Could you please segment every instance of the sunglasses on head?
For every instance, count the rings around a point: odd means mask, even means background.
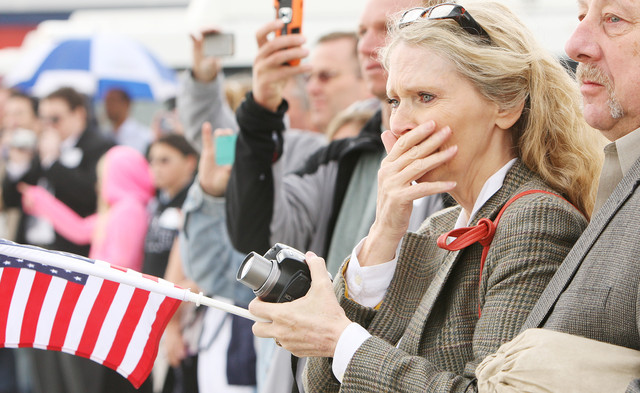
[[[480,36],[485,38],[490,42],[491,40],[489,35],[467,11],[464,7],[458,4],[448,3],[443,3],[428,8],[420,7],[410,9],[404,12],[399,22],[399,28],[403,28],[419,19],[428,19],[432,20],[451,19],[457,22],[457,24],[470,34]]]

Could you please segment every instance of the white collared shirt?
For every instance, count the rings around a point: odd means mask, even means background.
[[[366,307],[374,307],[381,302],[392,279],[397,263],[397,257],[390,261],[379,265],[363,267],[360,266],[357,256],[364,244],[365,238],[353,250],[345,274],[345,282],[349,294],[349,298]],[[371,335],[365,328],[354,322],[347,326],[341,335],[336,346],[333,357],[332,370],[336,378],[341,382],[348,365],[357,350]],[[481,207],[502,187],[506,175],[518,158],[514,158],[495,173],[486,181],[477,198],[470,214],[463,209],[462,210],[453,229],[468,226]]]

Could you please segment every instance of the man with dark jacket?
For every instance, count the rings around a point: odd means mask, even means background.
[[[62,88],[53,92],[40,101],[39,114],[43,127],[40,137],[38,154],[28,167],[7,174],[3,186],[3,196],[6,206],[20,206],[20,194],[16,188],[20,182],[42,185],[49,190],[60,200],[83,217],[95,213],[97,207],[96,182],[96,168],[99,158],[114,144],[89,124],[85,97],[71,88]],[[75,245],[46,226],[35,227],[33,217],[28,217],[19,225],[17,242],[34,244],[48,248],[88,256],[89,245]]]
[[[8,172],[3,185],[3,196],[6,206],[21,206],[20,196],[17,185],[21,182],[43,186],[52,192],[57,198],[83,217],[95,213],[97,208],[96,181],[96,168],[99,159],[113,144],[90,124],[85,96],[70,88],[62,88],[53,92],[40,101],[39,114],[43,127],[40,136],[38,153],[29,166],[13,172]],[[34,392],[71,393],[95,392],[100,391],[104,367],[89,360],[59,352],[33,350],[34,372],[33,378]],[[54,231],[52,227],[32,221],[33,217],[26,216],[19,227],[17,241],[45,247],[51,249],[87,256],[90,245],[78,245],[69,241]]]

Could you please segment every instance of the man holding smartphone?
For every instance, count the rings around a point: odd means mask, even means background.
[[[189,141],[199,152],[202,148],[201,128],[204,121],[210,121],[213,128],[230,128],[237,131],[237,125],[234,114],[226,101],[223,87],[224,83],[224,76],[221,70],[221,63],[220,58],[204,54],[204,40],[207,35],[217,31],[208,29],[191,36],[193,45],[192,70],[183,74],[180,83],[180,90],[177,99],[177,108],[181,123],[184,125],[185,135]]]

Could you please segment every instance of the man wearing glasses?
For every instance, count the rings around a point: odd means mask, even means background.
[[[337,32],[328,34],[320,38],[310,54],[310,63],[312,70],[307,76],[306,89],[308,93],[310,102],[310,121],[314,129],[319,132],[325,132],[329,123],[339,112],[355,102],[371,97],[360,69],[356,50],[357,36],[353,33]]]

